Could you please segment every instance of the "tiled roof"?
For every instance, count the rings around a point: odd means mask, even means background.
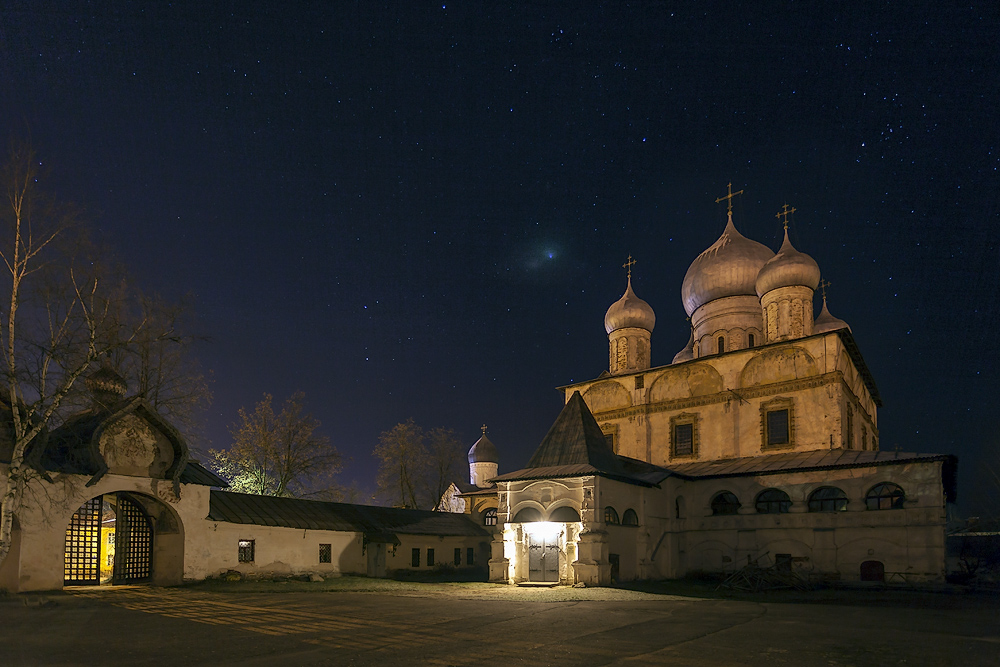
[[[491,535],[465,514],[381,507],[246,494],[211,490],[209,520],[268,526],[279,526],[303,529],[362,532],[367,535],[410,534],[450,536],[478,536],[487,537]]]
[[[921,461],[954,460],[951,455],[886,451],[835,450],[782,453],[732,459],[706,461],[669,465],[669,471],[681,477],[693,479],[778,473],[795,471],[876,466]]]

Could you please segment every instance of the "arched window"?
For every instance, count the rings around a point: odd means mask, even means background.
[[[552,511],[549,517],[549,521],[556,522],[577,522],[581,520],[579,514],[574,508],[567,506],[562,506]]]
[[[868,510],[901,509],[904,507],[905,497],[904,491],[896,484],[885,482],[877,485],[870,490],[866,496],[866,506]]]
[[[783,491],[776,489],[768,489],[758,494],[755,504],[757,513],[767,514],[788,513],[791,505],[790,497]]]
[[[741,504],[735,494],[727,491],[722,491],[715,496],[711,502],[712,515],[733,515],[737,514]]]
[[[483,517],[483,522],[485,526],[496,526],[498,522],[498,516],[496,508],[489,508],[484,512]]]
[[[808,503],[808,512],[833,512],[846,511],[848,502],[846,495],[841,489],[834,487],[822,487],[817,489],[809,496]]]
[[[541,514],[539,510],[531,507],[527,507],[518,511],[513,520],[513,523],[518,523],[537,522],[542,520]]]
[[[637,515],[635,511],[631,508],[626,510],[622,516],[622,525],[627,526],[638,526],[639,524]]]
[[[611,506],[607,506],[604,510],[604,520],[606,524],[616,525],[620,523],[618,514],[615,509]]]
[[[718,348],[718,353],[721,354],[725,352],[725,336],[719,336],[717,340]]]
[[[748,347],[751,348],[755,347],[755,337],[753,333],[749,333],[748,336]]]

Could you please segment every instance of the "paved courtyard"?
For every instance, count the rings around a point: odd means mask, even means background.
[[[9,597],[0,601],[1,664],[6,665],[478,665],[488,662],[498,665],[876,665],[1000,665],[1000,601],[970,596],[864,593],[855,605],[843,596],[815,601],[759,601],[687,598],[608,589],[529,590],[509,587],[412,585],[403,590],[375,592],[278,592],[252,589],[158,588],[79,589],[68,593]]]

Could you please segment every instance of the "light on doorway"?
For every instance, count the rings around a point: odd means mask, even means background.
[[[564,524],[556,522],[549,522],[543,521],[541,522],[534,522],[522,524],[526,533],[535,539],[542,540],[554,540],[562,533]]]

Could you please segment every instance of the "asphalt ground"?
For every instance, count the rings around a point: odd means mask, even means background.
[[[130,587],[68,590],[51,594],[8,596],[0,603],[0,665],[456,665],[842,665],[1000,665],[1000,601],[997,597],[902,591],[842,591],[732,599],[685,596],[617,589],[531,589],[485,584],[430,584],[321,586],[240,583],[172,588]]]

